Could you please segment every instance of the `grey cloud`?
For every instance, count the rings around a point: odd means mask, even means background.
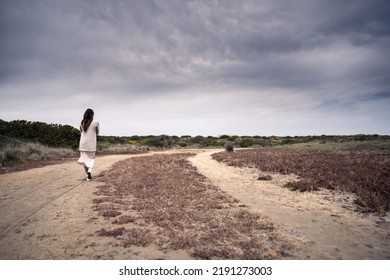
[[[84,75],[92,74],[98,69],[103,68],[125,78],[145,79],[148,83],[148,78],[169,80],[173,75],[181,79],[207,79],[204,70],[218,76],[221,62],[226,61],[250,63],[253,69],[263,60],[267,60],[270,53],[291,54],[307,49],[318,47],[314,44],[331,44],[334,39],[330,37],[322,38],[317,33],[324,29],[338,32],[341,24],[333,23],[333,17],[317,27],[314,16],[296,13],[307,20],[302,22],[289,14],[289,8],[293,12],[303,10],[311,1],[298,1],[295,6],[271,6],[271,2],[265,1],[267,9],[262,10],[258,1],[222,1],[170,1],[166,2],[152,1],[108,2],[104,1],[68,2],[49,1],[46,5],[31,4],[18,5],[6,19],[9,30],[2,32],[8,43],[2,51],[5,62],[2,70],[25,71],[25,75],[46,76],[70,74],[79,72]],[[336,23],[343,19],[352,26],[356,26],[353,21],[362,14],[357,12],[345,17],[336,14]],[[244,81],[257,73],[250,73],[247,78],[245,70],[242,74]],[[333,10],[344,10],[338,6],[332,5]],[[196,63],[200,61],[206,62],[207,66]],[[22,20],[17,15],[23,15]]]
[[[355,34],[367,35],[366,39],[370,38],[374,39],[390,35],[390,20],[388,16],[388,12],[390,9],[390,5],[389,1],[377,0],[371,1],[343,1],[343,5],[339,8],[336,1],[325,1],[330,4],[328,9],[331,10],[329,20],[323,23],[318,30],[328,33],[336,33],[348,36],[353,39]],[[359,41],[351,40],[357,43]]]

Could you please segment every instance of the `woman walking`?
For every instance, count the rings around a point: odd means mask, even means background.
[[[80,140],[79,146],[80,156],[79,160],[76,162],[84,166],[84,169],[87,175],[87,181],[90,181],[92,178],[92,170],[94,166],[94,162],[96,149],[97,145],[97,136],[99,133],[99,123],[93,120],[94,116],[94,111],[91,109],[87,109],[84,114],[83,120],[81,121],[80,128],[81,135]]]

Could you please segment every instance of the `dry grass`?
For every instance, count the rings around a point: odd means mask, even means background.
[[[175,250],[187,250],[194,258],[203,259],[262,259],[279,258],[288,254],[292,246],[276,233],[272,224],[263,217],[242,208],[236,199],[223,192],[218,188],[210,184],[186,159],[192,154],[187,154],[162,155],[134,158],[118,163],[109,171],[103,173],[101,180],[106,183],[95,194],[99,196],[94,201],[96,210],[103,216],[107,211],[122,212],[113,221],[111,217],[104,216],[115,225],[121,225],[116,228],[102,229],[98,234],[105,236],[121,236],[120,243],[124,246],[147,246],[152,244],[164,251]]]
[[[154,149],[149,147],[145,146],[129,144],[113,144],[105,142],[98,142],[98,151],[96,151],[100,154],[133,154],[144,153]]]
[[[300,181],[286,184],[285,186],[293,190],[306,191],[316,190],[320,188],[324,188],[350,192],[354,193],[359,197],[355,202],[359,206],[360,210],[365,212],[372,211],[383,213],[390,210],[390,154],[389,150],[349,150],[327,151],[310,150],[261,148],[259,149],[241,150],[234,153],[219,153],[214,155],[213,158],[233,166],[248,166],[255,167],[263,171],[290,174],[294,173],[300,177]]]
[[[29,169],[29,168],[40,167],[52,164],[57,164],[64,160],[74,159],[79,156],[79,151],[68,148],[57,148],[51,147],[35,142],[28,142],[0,135],[0,174],[10,172]],[[136,154],[149,152],[151,148],[139,145],[123,144],[111,144],[104,142],[98,142],[98,154]]]
[[[8,166],[31,161],[35,161],[50,160],[74,157],[78,155],[77,152],[69,148],[54,148],[43,145],[39,143],[34,143],[26,142],[15,140],[10,138],[7,142],[0,143],[0,164],[3,166]]]

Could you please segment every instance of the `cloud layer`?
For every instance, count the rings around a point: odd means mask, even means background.
[[[26,119],[77,125],[86,107],[94,108],[104,134],[122,135],[145,134],[210,135],[229,134],[272,135],[343,134],[366,133],[390,134],[388,122],[390,118],[390,20],[386,12],[390,10],[390,3],[384,0],[336,1],[297,0],[293,1],[249,1],[181,1],[177,0],[156,1],[0,1],[0,119]]]

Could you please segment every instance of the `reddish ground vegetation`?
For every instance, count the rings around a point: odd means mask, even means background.
[[[115,224],[126,224],[135,222],[136,218],[132,216],[128,216],[125,215],[121,216],[120,217],[111,223]]]
[[[112,169],[103,173],[99,180],[105,183],[96,193],[99,197],[94,200],[96,210],[102,215],[109,209],[122,212],[122,216],[118,216],[112,223],[124,226],[118,229],[103,229],[98,233],[103,236],[121,236],[117,239],[124,247],[135,246],[146,246],[153,244],[163,251],[174,250],[187,250],[194,258],[203,259],[262,259],[279,258],[288,254],[291,247],[290,243],[277,234],[272,224],[263,217],[243,209],[236,199],[210,184],[186,159],[193,154],[158,155],[145,157],[133,158],[114,165]]]
[[[300,181],[286,184],[285,186],[293,190],[307,191],[314,190],[321,188],[351,192],[356,194],[358,199],[355,201],[361,211],[368,212],[375,211],[381,213],[390,210],[390,152],[370,150],[365,151],[359,150],[346,150],[334,152],[328,151],[302,150],[262,148],[236,151],[235,153],[229,153],[223,152],[213,155],[214,159],[228,164],[232,166],[237,166],[241,167],[245,166],[254,167],[264,172],[274,172],[284,174],[295,174],[299,176]]]
[[[103,217],[116,217],[122,214],[121,212],[113,210],[108,210],[104,211],[101,213]]]
[[[124,233],[125,229],[124,227],[120,227],[122,228],[117,228],[112,230],[108,230],[102,229],[96,232],[100,236],[112,236],[114,237],[122,235]]]

